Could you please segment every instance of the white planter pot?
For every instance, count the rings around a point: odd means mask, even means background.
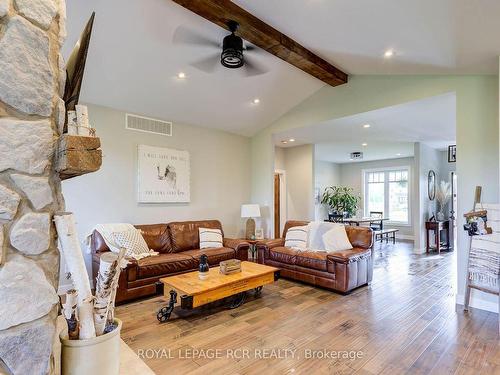
[[[91,339],[77,340],[70,340],[66,337],[60,337],[62,348],[62,357],[61,362],[63,375],[85,375],[94,374],[119,375],[120,351],[120,333],[122,325],[121,320],[115,318],[115,322],[119,325],[111,332]]]

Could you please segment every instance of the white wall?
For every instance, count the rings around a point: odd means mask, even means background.
[[[314,220],[314,145],[303,145],[301,146],[287,148],[285,152],[285,168],[286,172],[288,220]]]
[[[415,248],[420,252],[424,252],[426,244],[426,237],[425,222],[437,212],[437,204],[436,200],[430,201],[428,195],[428,175],[430,170],[434,170],[436,177],[435,176],[436,186],[442,178],[442,175],[440,171],[441,161],[441,152],[419,142],[415,142],[415,157],[419,180],[419,186],[420,208],[417,219],[415,222],[415,233],[419,234],[418,238],[415,239]]]
[[[286,149],[284,148],[279,147],[275,147],[275,161],[274,166],[275,170],[285,170],[286,168],[285,162],[286,154]]]
[[[440,151],[440,164],[439,173],[440,177],[438,183],[442,180],[447,182],[452,183],[451,178],[451,172],[456,172],[456,163],[448,163],[448,151]],[[451,207],[451,201],[446,206],[444,211],[447,219],[449,218],[449,214]]]
[[[174,123],[173,128],[173,136],[169,137],[127,130],[125,128],[125,113],[101,106],[89,105],[89,116],[91,124],[95,127],[102,143],[103,157],[102,167],[98,172],[63,181],[63,189],[67,210],[75,213],[80,237],[82,241],[97,223],[126,222],[136,224],[161,223],[178,220],[220,219],[225,232],[229,236],[241,235],[243,226],[240,211],[241,204],[250,202],[250,142],[248,138],[221,131]],[[141,144],[186,150],[190,152],[191,186],[191,202],[187,204],[137,204],[137,144]],[[90,255],[87,255],[87,265],[89,265]]]
[[[393,167],[399,167],[403,166],[410,167],[410,196],[410,210],[418,209],[418,200],[413,186],[414,184],[414,157],[403,158],[383,160],[362,162],[348,163],[340,165],[340,185],[345,186],[352,187],[356,193],[361,194],[361,202],[360,206],[364,208],[363,185],[363,180],[362,171],[366,169],[386,168]],[[413,239],[414,233],[412,225],[413,221],[410,217],[410,225],[396,225],[390,224],[390,227],[399,229],[400,238]]]
[[[286,216],[285,220],[314,220],[315,214],[314,191],[314,145],[301,145],[303,146],[289,147],[285,148],[275,147],[274,152],[274,170],[286,171]],[[271,228],[263,227],[268,236],[271,236]],[[284,227],[284,221],[280,224]]]
[[[325,188],[332,186],[338,186],[340,183],[340,168],[339,164],[334,163],[325,161],[315,160],[314,166],[315,188],[315,194],[317,189],[319,188],[320,200]],[[315,220],[321,221],[328,218],[328,207],[319,203],[315,202]]]

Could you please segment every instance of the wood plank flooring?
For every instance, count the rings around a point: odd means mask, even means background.
[[[346,296],[292,281],[280,280],[276,284],[265,286],[260,298],[249,297],[244,305],[234,310],[227,310],[222,306],[206,307],[187,312],[175,309],[171,321],[160,325],[156,319],[156,311],[167,302],[162,296],[117,307],[117,316],[123,320],[122,338],[147,364],[157,374],[440,374],[500,374],[500,344],[497,325],[497,314],[472,309],[468,314],[455,310],[455,257],[453,253],[422,255],[412,255],[412,243],[401,242],[394,245],[376,245],[374,280],[371,286],[361,288]]]

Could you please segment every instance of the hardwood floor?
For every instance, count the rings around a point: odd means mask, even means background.
[[[118,307],[117,316],[123,320],[122,339],[158,374],[405,374],[500,374],[500,344],[497,325],[497,314],[472,309],[468,314],[455,310],[455,257],[453,253],[414,256],[411,243],[399,243],[395,245],[376,245],[374,280],[371,286],[358,289],[346,296],[284,279],[265,287],[260,298],[249,297],[244,305],[234,310],[227,310],[223,306],[199,309],[189,312],[175,309],[171,321],[160,325],[156,319],[156,311],[167,302],[163,296]],[[334,350],[339,352],[337,358],[331,358]],[[313,353],[317,358],[307,358]]]

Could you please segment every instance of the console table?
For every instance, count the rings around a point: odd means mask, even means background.
[[[440,253],[441,249],[441,232],[446,230],[446,249],[449,250],[450,248],[450,220],[444,221],[428,221],[425,223],[426,233],[426,253],[428,253],[432,250],[437,250],[438,254]],[[435,233],[435,246],[431,246],[429,232],[431,231]]]

